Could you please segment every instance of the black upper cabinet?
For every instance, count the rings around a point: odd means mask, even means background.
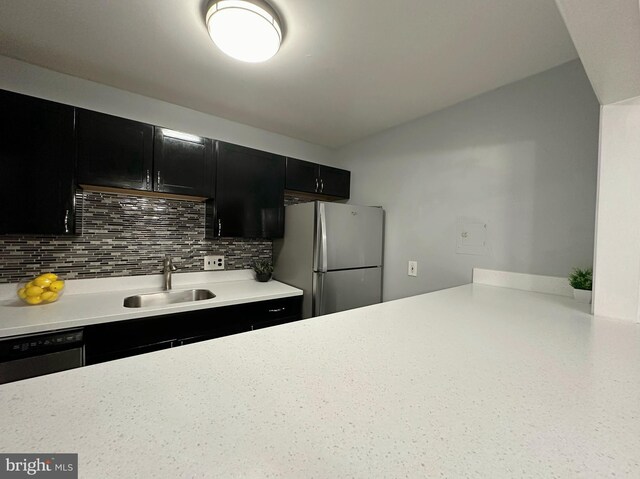
[[[341,198],[349,198],[350,194],[350,173],[349,171],[291,158],[286,158],[286,189],[296,191],[320,195],[334,196]]]
[[[215,163],[213,141],[209,139],[162,128],[156,127],[155,132],[154,155],[154,191],[185,195],[205,197],[213,197],[215,185]]]
[[[324,195],[337,196],[343,198],[350,198],[350,172],[346,170],[320,165],[319,168],[320,188],[319,192]]]
[[[0,166],[4,180],[0,193],[0,234],[74,234],[75,200],[74,168],[75,164],[74,139],[74,108],[69,106],[6,91],[0,90],[1,123],[0,128]]]
[[[274,154],[218,141],[216,185],[216,200],[207,203],[207,235],[217,237],[273,238],[282,237],[284,232],[284,210],[285,158]]]
[[[90,185],[141,190],[152,190],[153,184],[152,180],[153,140],[154,127],[151,125],[92,111],[77,109],[78,183]]]
[[[319,188],[319,179],[318,164],[306,161],[290,158],[286,158],[286,189],[310,193],[316,193]]]

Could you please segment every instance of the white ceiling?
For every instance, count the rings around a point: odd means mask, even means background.
[[[404,0],[384,1],[362,0],[272,0],[286,23],[286,38],[279,53],[266,64],[244,64],[222,55],[210,41],[203,20],[206,2],[199,0],[1,0],[0,5],[0,54],[24,61],[325,146],[336,147],[437,110],[576,58],[577,54],[562,19],[553,0]]]
[[[596,94],[603,105],[640,96],[640,8],[638,0],[616,0],[615,2],[599,0],[556,0],[565,20]]]

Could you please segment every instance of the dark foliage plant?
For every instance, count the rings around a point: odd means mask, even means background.
[[[583,269],[579,268],[574,268],[568,278],[571,286],[575,289],[584,290],[592,290],[592,269],[590,268]]]

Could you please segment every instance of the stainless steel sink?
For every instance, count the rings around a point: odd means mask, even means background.
[[[135,295],[124,298],[124,307],[132,308],[136,308],[152,306],[159,306],[177,303],[205,300],[214,298],[216,296],[211,291],[203,289],[191,289],[193,290],[170,291],[166,291],[155,293]]]

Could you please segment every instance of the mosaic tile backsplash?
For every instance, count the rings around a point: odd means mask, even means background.
[[[171,255],[180,272],[203,271],[203,256],[211,254],[225,255],[226,270],[250,268],[255,259],[272,259],[272,242],[268,240],[233,238],[204,240],[205,203],[176,200],[79,191],[76,196],[77,206],[77,236],[48,236],[0,235],[0,283],[18,282],[45,271],[55,271],[67,279],[126,276],[161,273],[162,259],[166,254]],[[306,200],[288,195],[284,204],[295,204]]]

